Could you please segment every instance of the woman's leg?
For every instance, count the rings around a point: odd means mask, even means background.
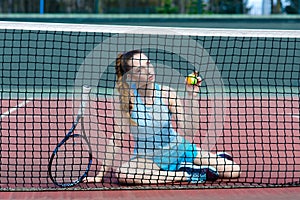
[[[240,175],[240,166],[235,163],[232,161],[224,158],[218,157],[217,156],[217,155],[206,151],[202,151],[200,150],[197,155],[197,156],[194,160],[194,164],[199,165],[205,165],[215,167],[219,173],[220,177],[223,178],[238,178]]]
[[[142,158],[136,158],[124,164],[119,168],[116,171],[117,176],[120,183],[127,184],[156,184],[170,182],[182,181],[186,181],[187,179],[187,173],[185,172],[165,171],[161,171],[159,167],[151,160],[149,160]]]

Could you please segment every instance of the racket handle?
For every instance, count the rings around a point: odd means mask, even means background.
[[[90,86],[86,85],[85,84],[82,88],[82,100],[83,102],[88,100],[89,99],[89,95],[91,88]]]
[[[77,118],[82,116],[84,113],[87,101],[89,100],[89,95],[91,88],[90,86],[84,85],[82,88],[82,93],[81,106],[79,110],[78,109],[78,113]]]

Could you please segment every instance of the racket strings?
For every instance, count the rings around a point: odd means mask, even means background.
[[[66,184],[75,182],[81,178],[86,171],[89,161],[90,155],[89,151],[89,147],[82,135],[74,134],[61,146],[54,159],[52,165],[53,166],[52,170],[53,176],[58,184]]]

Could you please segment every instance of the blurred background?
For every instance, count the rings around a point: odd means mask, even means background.
[[[178,26],[191,27],[204,27],[208,28],[212,27],[221,28],[266,28],[289,29],[300,29],[300,0],[0,0],[0,21],[35,21],[56,22],[79,23],[109,24],[132,25]]]
[[[299,6],[300,0],[0,0],[0,12],[3,13],[51,13],[147,13],[151,14],[158,13],[170,14],[174,13],[187,14],[240,14],[263,15],[286,13],[287,14],[300,14],[300,8]]]

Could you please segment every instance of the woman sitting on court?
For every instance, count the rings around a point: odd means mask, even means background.
[[[116,147],[112,146],[122,139],[122,134],[127,133],[133,134],[134,142],[134,155],[127,163],[123,163],[120,167],[116,168],[116,174],[120,183],[133,184],[153,184],[180,181],[196,182],[215,181],[220,177],[225,178],[237,178],[240,174],[240,167],[232,161],[232,157],[228,154],[224,153],[215,154],[208,152],[201,151],[201,149],[188,141],[182,136],[180,136],[172,126],[171,122],[172,114],[176,118],[177,126],[180,127],[184,123],[183,108],[182,104],[175,91],[168,87],[160,85],[155,83],[155,77],[154,68],[145,54],[137,50],[133,50],[118,56],[116,60],[117,87],[120,97],[120,101],[119,105],[115,105],[116,110],[122,111],[119,114],[115,113],[115,132],[111,141],[106,148],[107,151],[105,160],[100,170],[99,174],[95,177],[88,177],[84,182],[100,182],[105,172],[112,168],[113,153],[107,153],[116,151]],[[201,79],[199,77],[199,86],[186,85],[190,95],[194,95],[193,92],[199,92],[199,87],[201,83]]]

